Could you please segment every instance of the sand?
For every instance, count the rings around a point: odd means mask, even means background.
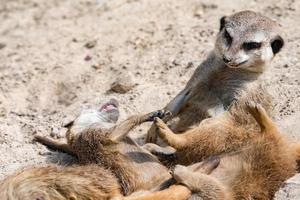
[[[161,108],[179,92],[196,68],[214,46],[214,40],[219,28],[219,19],[224,15],[228,15],[240,10],[249,9],[263,13],[281,23],[286,44],[281,53],[275,58],[266,75],[266,84],[276,103],[276,120],[287,136],[300,141],[299,129],[300,111],[300,35],[300,0],[257,0],[253,1],[231,0],[202,1],[196,0],[94,0],[87,1],[78,0],[0,0],[0,145],[0,179],[20,168],[33,165],[42,165],[52,162],[65,163],[65,155],[61,153],[52,153],[44,147],[31,141],[34,134],[51,135],[55,137],[63,137],[65,132],[61,124],[71,119],[84,107],[96,106],[114,96],[121,103],[121,120],[134,113],[144,113]],[[111,84],[119,78],[127,75],[135,85],[132,90],[124,94],[109,92]],[[278,195],[278,199],[300,199],[299,195],[289,195],[299,184],[300,176],[296,176]],[[150,124],[145,124],[131,133],[136,137],[143,137]]]

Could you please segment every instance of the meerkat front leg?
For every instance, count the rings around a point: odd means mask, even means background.
[[[144,115],[135,115],[130,117],[126,120],[112,128],[112,129],[109,134],[110,139],[114,141],[115,141],[119,140],[123,138],[134,128],[138,125],[139,125],[145,122],[149,122],[154,121],[155,118],[162,118],[167,115],[168,115],[169,112],[163,110],[159,110],[159,111],[152,112]]]
[[[35,141],[42,144],[51,149],[56,151],[60,151],[76,157],[78,156],[75,153],[67,143],[63,143],[46,137],[38,135],[35,135],[34,138]]]
[[[170,146],[162,147],[157,145],[157,144],[152,143],[148,143],[144,145],[143,144],[142,148],[148,151],[152,154],[156,156],[164,165],[172,165],[172,162],[176,160],[177,158],[176,149]]]
[[[190,88],[185,88],[173,99],[165,106],[164,110],[168,110],[171,114],[172,112],[172,116],[167,116],[162,119],[165,122],[169,121],[171,118],[177,116],[181,109],[185,106],[189,99],[191,93]],[[147,134],[146,141],[148,143],[156,143],[157,139],[157,128],[153,123]]]
[[[176,149],[178,149],[183,148],[186,144],[186,139],[181,134],[177,134],[173,133],[171,129],[167,128],[169,127],[161,120],[162,119],[156,118],[154,122],[158,129],[158,133],[161,138],[165,142],[172,147]]]

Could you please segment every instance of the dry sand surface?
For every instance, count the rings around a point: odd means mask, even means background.
[[[217,0],[211,1],[187,0],[60,0],[0,0],[0,160],[0,179],[20,168],[32,165],[41,165],[51,162],[64,163],[66,155],[59,153],[51,153],[44,147],[31,141],[35,133],[63,137],[66,130],[60,125],[75,115],[84,107],[94,106],[114,96],[121,102],[121,119],[131,114],[152,111],[163,107],[184,85],[196,67],[205,57],[212,48],[219,26],[219,18],[237,11],[248,9],[261,12],[281,23],[284,31],[283,36],[286,42],[285,48],[275,59],[267,74],[266,83],[276,102],[277,122],[288,136],[300,141],[300,49],[300,0]],[[299,192],[295,188],[300,188],[300,177],[295,176],[278,194],[278,199],[300,199]],[[127,77],[136,85],[132,90],[124,94],[108,92],[112,83],[121,77]],[[132,133],[137,137],[143,137],[150,124],[145,124]]]

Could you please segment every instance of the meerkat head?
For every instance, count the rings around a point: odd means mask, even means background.
[[[241,68],[255,72],[264,72],[265,67],[280,50],[283,46],[284,42],[282,38],[279,34],[279,25],[274,21],[260,14],[250,11],[242,11],[227,17],[225,16],[220,19],[220,31],[218,34],[215,46],[216,53],[228,67],[235,68]]]
[[[119,117],[118,101],[114,99],[111,99],[106,103],[100,106],[100,108],[96,109],[86,109],[82,111],[81,112],[78,117],[64,126],[67,128],[74,134],[80,133],[87,129],[92,127],[104,129],[108,129],[114,126],[117,121]]]

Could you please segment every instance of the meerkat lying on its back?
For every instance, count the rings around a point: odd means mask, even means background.
[[[242,11],[227,17],[220,18],[220,31],[217,36],[214,50],[209,55],[205,61],[197,68],[183,90],[172,100],[165,106],[165,110],[169,110],[173,115],[173,117],[179,117],[178,122],[172,124],[172,129],[176,132],[180,132],[208,117],[213,117],[218,115],[226,110],[230,110],[233,114],[236,106],[243,104],[238,102],[244,102],[250,100],[262,104],[268,110],[270,103],[270,97],[260,84],[260,77],[275,55],[280,51],[284,44],[283,38],[279,35],[279,25],[274,21],[257,13],[250,11]],[[147,142],[156,142],[155,126],[152,126],[147,135]],[[165,122],[171,119],[164,119]]]
[[[205,160],[201,163],[186,167],[177,164],[174,170],[174,176],[177,181],[189,187],[193,193],[196,193],[205,200],[232,200],[251,199],[268,200],[272,199],[277,191],[284,181],[296,174],[297,161],[300,159],[300,144],[294,144],[283,138],[273,121],[268,116],[265,110],[259,105],[251,104],[246,107],[259,124],[261,129],[251,141],[251,142],[238,150],[234,152],[222,154]],[[217,163],[215,167],[209,174],[205,174],[201,171],[204,167],[201,167],[202,163],[209,162],[213,162]],[[216,141],[219,146],[226,145]],[[197,144],[201,146],[202,142]]]
[[[80,165],[73,167],[59,167],[55,166],[39,167],[28,169],[8,177],[2,182],[0,182],[0,200],[95,200],[105,200],[110,199],[119,200],[123,199],[128,200],[162,200],[166,199],[177,200],[185,200],[192,194],[186,186],[176,185],[166,188],[173,183],[169,170],[158,161],[156,157],[140,147],[132,140],[127,135],[131,129],[140,124],[149,121],[153,121],[154,117],[162,117],[163,111],[155,112],[144,115],[136,115],[131,117],[117,125],[115,124],[119,115],[118,108],[118,104],[114,99],[97,109],[91,109],[85,110],[72,122],[68,124],[67,143],[63,143],[40,136],[36,136],[36,139],[47,146],[54,149],[66,152],[77,157]]]

